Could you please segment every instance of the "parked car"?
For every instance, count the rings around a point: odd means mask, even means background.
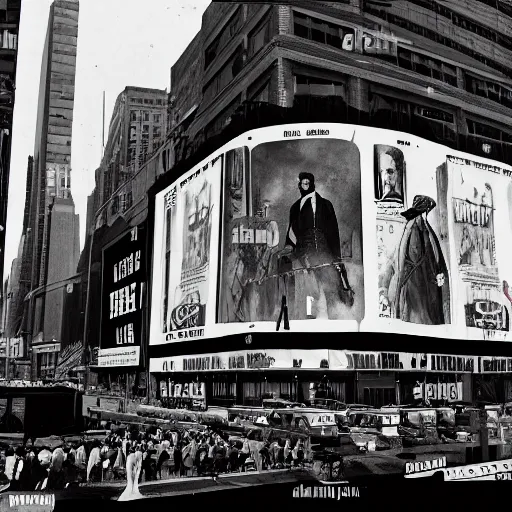
[[[400,414],[392,412],[375,409],[368,409],[358,410],[354,409],[349,411],[346,417],[346,421],[340,430],[340,438],[346,437],[362,451],[370,451],[383,450],[401,447],[402,443],[398,432],[398,428],[400,424]]]
[[[322,409],[300,408],[294,409],[278,409],[266,416],[267,427],[262,420],[258,420],[254,425],[264,428],[271,428],[275,436],[280,432],[286,433],[293,432],[304,434],[310,437],[311,443],[328,444],[336,444],[338,437],[338,428],[333,413]]]
[[[402,438],[402,442],[404,447],[410,446],[436,444],[440,441],[437,429],[437,413],[435,408],[402,406],[386,407],[381,409],[389,412],[393,411],[400,414],[400,424],[398,428],[398,432]]]

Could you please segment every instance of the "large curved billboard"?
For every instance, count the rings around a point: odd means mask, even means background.
[[[254,130],[238,137],[156,195],[150,338],[151,345],[251,332],[386,332],[460,339],[510,339],[510,303],[507,280],[512,279],[510,254],[512,169],[407,134],[374,128],[337,124],[300,124]]]

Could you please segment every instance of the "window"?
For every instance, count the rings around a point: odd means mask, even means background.
[[[258,51],[269,43],[271,38],[271,17],[269,13],[258,25],[249,35],[249,56],[255,55]]]
[[[161,136],[161,127],[159,126],[154,126],[153,129],[153,138],[160,138]]]
[[[398,56],[398,63],[399,67],[416,72],[428,77],[445,82],[457,88],[457,71],[455,67],[436,59],[412,52],[405,49],[399,49]]]
[[[215,39],[207,48],[205,51],[205,58],[204,69],[208,68],[210,64],[214,61],[216,57],[233,38],[242,26],[242,12],[241,7],[238,7],[236,11],[219,35]]]
[[[399,16],[392,14],[385,10],[379,9],[366,4],[365,11],[390,23],[397,26],[460,52],[482,63],[487,66],[497,70],[509,77],[512,72],[512,67],[507,67],[496,61],[479,53],[471,48],[449,38],[436,31],[429,29],[425,26],[417,24]]]
[[[241,95],[239,95],[232,103],[211,122],[206,126],[205,130],[206,138],[209,138],[221,132],[227,125],[228,121],[235,112],[241,102]]]
[[[137,119],[137,111],[134,110],[130,112],[130,120],[132,121],[136,121]]]
[[[224,66],[209,82],[205,87],[203,91],[204,97],[204,101],[207,102],[213,100],[217,94],[227,86],[240,71],[242,69],[243,61],[243,47],[241,44],[237,49],[232,56]]]
[[[143,99],[141,98],[135,98],[135,102],[141,104],[143,103]]]
[[[258,102],[264,102],[269,103],[270,83],[268,80],[260,89],[259,88],[250,99],[251,101]]]
[[[476,136],[497,140],[502,140],[502,133],[499,129],[470,120],[467,120],[468,132],[473,135],[478,135]]]
[[[160,123],[161,121],[161,115],[159,114],[153,114],[153,123]]]
[[[295,75],[295,94],[298,95],[325,96],[339,96],[344,97],[345,93],[344,88],[345,86],[342,82],[319,78],[300,75]]]
[[[340,49],[350,51],[354,51],[355,32],[353,28],[345,27],[318,19],[296,12],[294,12],[294,35],[334,47]]]
[[[149,125],[143,125],[142,130],[142,138],[145,139],[149,138]]]
[[[479,96],[484,97],[509,108],[512,108],[512,90],[499,84],[468,74],[465,74],[465,87],[466,91]]]
[[[149,122],[150,118],[150,113],[148,112],[143,112],[143,121],[145,122]]]

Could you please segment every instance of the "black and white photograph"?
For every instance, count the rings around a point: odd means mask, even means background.
[[[76,508],[108,511],[262,507],[282,510],[449,508],[473,510],[479,497],[489,510],[507,500],[501,484],[512,477],[512,0],[294,0],[284,1],[146,0],[0,0],[0,510],[58,512]]]

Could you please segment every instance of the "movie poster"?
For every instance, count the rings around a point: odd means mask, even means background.
[[[505,305],[504,285],[500,278],[496,250],[496,216],[498,212],[495,197],[495,187],[492,174],[480,169],[476,163],[466,160],[448,157],[447,165],[439,169],[439,182],[451,183],[447,203],[451,209],[450,216],[452,226],[459,284],[459,300],[464,309],[465,323],[467,327],[474,327],[488,330],[509,331],[509,312]]]
[[[430,325],[451,324],[450,305],[450,280],[446,254],[449,249],[440,240],[438,223],[439,211],[436,199],[425,193],[421,188],[421,179],[416,178],[411,186],[406,185],[407,163],[403,152],[396,147],[385,145],[374,145],[374,183],[377,214],[378,311],[381,318],[397,319],[414,324]],[[429,174],[435,175],[435,166],[430,173],[423,173],[423,183],[427,183]]]
[[[227,153],[223,191],[223,228],[221,274],[218,323],[275,322],[277,330],[289,328],[288,322],[303,320],[360,320],[364,315],[360,173],[360,162],[358,147],[350,141],[328,139],[304,139],[269,142],[258,145],[249,153],[244,147]]]
[[[219,158],[192,173],[186,175],[166,191],[161,202],[162,231],[160,261],[161,281],[157,284],[161,287],[160,316],[161,320],[160,327],[161,333],[166,335],[166,342],[180,339],[171,333],[177,331],[202,327],[205,323],[212,272],[214,286],[216,269],[212,267],[212,253],[217,249],[212,244],[212,232],[217,229],[214,222],[214,211],[219,205],[219,183],[223,159]]]

